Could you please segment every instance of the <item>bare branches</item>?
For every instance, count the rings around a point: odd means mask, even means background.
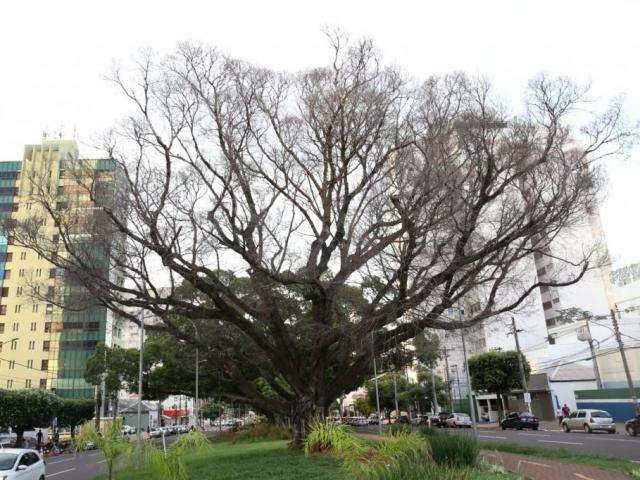
[[[517,117],[495,99],[490,83],[460,73],[431,78],[416,87],[399,70],[383,66],[371,41],[349,43],[343,35],[331,35],[332,64],[296,74],[269,71],[229,57],[201,45],[183,44],[167,59],[144,55],[132,80],[117,72],[113,80],[135,108],[131,116],[108,136],[105,148],[117,165],[107,182],[96,166],[70,169],[70,182],[81,187],[90,204],[60,206],[61,199],[42,188],[35,193],[45,215],[55,221],[64,255],[29,222],[9,225],[15,242],[39,251],[107,307],[128,316],[132,308],[145,309],[162,319],[165,327],[175,335],[219,352],[210,356],[239,384],[245,398],[275,409],[301,396],[323,406],[361,380],[368,348],[361,340],[375,333],[382,353],[426,327],[446,328],[460,326],[442,318],[446,309],[472,296],[483,303],[464,325],[470,325],[519,306],[539,286],[564,286],[578,281],[592,264],[595,248],[552,253],[554,238],[583,221],[599,186],[597,160],[622,150],[634,136],[623,124],[618,100],[604,115],[592,115],[584,128],[574,128],[571,116],[578,110],[584,115],[586,90],[563,78],[536,77],[529,85],[526,114]],[[550,256],[560,268],[554,278],[537,279],[521,275],[533,254]],[[265,379],[284,404],[255,389],[255,376]],[[212,337],[195,337],[179,318],[193,320]],[[185,285],[197,292],[198,302],[183,297]],[[99,186],[109,185],[109,194],[99,193]],[[222,326],[232,334],[220,336]]]

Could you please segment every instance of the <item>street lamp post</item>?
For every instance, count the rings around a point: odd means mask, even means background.
[[[143,366],[144,344],[144,317],[141,311],[139,316],[140,324],[140,342],[139,359],[138,392],[137,419],[137,430],[136,434],[137,448],[140,454],[142,453],[142,436],[141,432],[142,426],[142,405],[143,385],[142,387],[143,379]]]

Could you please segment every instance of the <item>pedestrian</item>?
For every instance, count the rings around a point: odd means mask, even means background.
[[[37,447],[38,451],[40,449],[42,444],[43,434],[41,429],[39,429],[36,436],[37,442]]]
[[[563,417],[563,413],[561,408],[557,408],[556,412],[556,416],[560,425],[562,424]]]
[[[569,417],[570,413],[570,409],[566,403],[565,403],[562,408],[562,413],[564,418],[565,418]]]

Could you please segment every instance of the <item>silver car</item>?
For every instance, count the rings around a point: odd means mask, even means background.
[[[569,432],[573,429],[581,429],[588,433],[598,430],[607,431],[610,433],[616,433],[616,426],[610,414],[606,411],[593,409],[581,409],[571,413],[568,417],[564,418],[562,422],[562,427],[565,432]]]

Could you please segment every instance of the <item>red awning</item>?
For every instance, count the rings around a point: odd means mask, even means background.
[[[186,410],[183,410],[174,409],[170,410],[164,410],[162,411],[162,415],[168,417],[182,417],[187,416],[187,414]]]

